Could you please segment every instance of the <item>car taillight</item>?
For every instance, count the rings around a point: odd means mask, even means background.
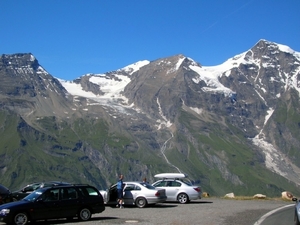
[[[160,196],[160,192],[156,192],[155,195],[157,197],[159,197]]]
[[[201,189],[198,187],[193,189],[196,190],[194,191],[201,192]]]

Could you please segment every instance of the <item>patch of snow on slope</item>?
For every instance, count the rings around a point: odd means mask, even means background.
[[[241,62],[246,63],[248,62],[244,60],[245,53],[238,55],[228,60],[222,64],[217,66],[201,67],[195,65],[191,65],[188,67],[200,75],[197,79],[193,79],[194,83],[198,83],[202,80],[206,83],[207,87],[202,87],[203,91],[212,92],[221,92],[225,94],[227,96],[234,92],[219,82],[219,78],[223,75],[229,76],[230,74],[228,71],[235,67],[237,67]]]
[[[297,71],[296,69],[291,78],[291,80],[290,82],[293,84],[291,84],[298,92],[300,96],[300,82],[298,80],[298,76],[300,73],[300,66],[298,66]]]
[[[183,58],[180,58],[176,64],[175,69],[176,70],[178,70],[180,66],[185,59],[185,57],[181,57]]]
[[[177,71],[181,65],[183,61],[184,61],[186,57],[179,57],[179,58],[176,64],[173,68],[169,69],[166,74],[172,73]],[[166,63],[169,64],[171,64],[171,62]]]
[[[283,164],[282,163],[282,160],[281,153],[271,144],[265,141],[257,135],[256,137],[252,139],[253,144],[257,146],[261,149],[262,149],[265,154],[266,159],[265,163],[267,168],[271,169],[270,170],[275,172],[281,175],[282,176],[286,176],[287,174],[287,173],[281,170],[279,165]]]
[[[130,75],[137,71],[142,67],[150,63],[150,61],[146,60],[142,60],[144,61],[139,61],[133,64],[127,66],[119,70],[116,71],[124,71],[130,74]]]
[[[223,93],[227,96],[234,92],[219,82],[219,77],[224,76],[222,75],[229,76],[230,74],[230,70],[237,67],[241,64],[248,64],[250,63],[247,57],[245,57],[247,52],[244,52],[244,53],[237,55],[232,58],[229,59],[222,64],[215,66],[211,66],[207,67],[207,66],[200,67],[196,65],[191,65],[188,67],[200,75],[199,76],[198,79],[193,79],[194,83],[198,83],[202,80],[206,83],[207,87],[202,87],[203,91],[212,92],[219,92]]]
[[[159,122],[158,129],[158,130],[161,129],[162,125],[167,126],[165,127],[169,127],[173,124],[171,122],[167,120],[167,119],[164,115],[162,111],[160,103],[158,98],[157,97],[157,101],[159,112],[159,113],[161,116],[163,120],[157,120],[158,124]]]
[[[130,81],[130,78],[125,76],[119,75],[114,75],[119,79],[107,79],[106,77],[100,76],[91,76],[89,80],[92,83],[97,84],[100,88],[101,91],[105,93],[103,96],[97,96],[100,98],[122,98],[120,92],[123,91],[126,86]]]
[[[203,111],[203,109],[196,108],[194,107],[190,107],[190,109],[200,115]]]
[[[300,52],[297,52],[292,49],[289,47],[285,45],[279,44],[277,44],[278,47],[280,51],[292,54],[293,55],[299,60],[300,60]]]
[[[120,94],[124,89],[126,85],[130,82],[130,78],[126,76],[115,74],[114,75],[117,79],[113,79],[107,78],[105,74],[87,74],[90,76],[89,80],[90,82],[98,85],[100,90],[105,93],[102,95],[97,95],[91,92],[84,91],[80,84],[75,83],[71,81],[67,81],[58,79],[64,87],[71,95],[84,97],[89,98],[93,100],[98,102],[103,105],[111,104],[112,100],[116,103],[117,100],[122,100],[125,104],[129,100],[124,96]],[[116,71],[124,71],[131,74],[137,71],[142,67],[150,63],[151,62],[147,60],[143,60],[145,61],[140,61],[130,65]]]
[[[264,126],[265,126],[267,122],[272,115],[274,111],[274,109],[273,108],[269,108],[267,111],[267,116],[266,114],[265,119]]]
[[[71,81],[67,81],[59,79],[58,79],[62,85],[71,95],[80,96],[88,98],[92,98],[97,97],[94,93],[85,91],[83,90],[81,85],[73,82]]]

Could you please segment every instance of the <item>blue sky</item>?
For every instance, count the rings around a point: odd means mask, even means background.
[[[57,0],[1,0],[0,5],[1,24],[0,29],[0,54],[32,53],[46,70],[55,77],[67,80],[73,80],[87,73],[102,73],[118,69],[141,60],[154,60],[178,54],[182,54],[195,60],[204,66],[212,66],[221,64],[228,59],[253,47],[260,39],[264,39],[288,46],[294,50],[300,52],[300,0],[203,0]]]

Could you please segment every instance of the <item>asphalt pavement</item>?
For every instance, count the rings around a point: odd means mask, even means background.
[[[94,215],[90,221],[84,222],[79,222],[75,220],[71,222],[67,222],[66,220],[56,220],[38,223],[36,225],[57,224],[74,224],[78,225],[113,224],[123,224],[172,225],[244,225],[253,225],[262,217],[270,211],[292,204],[292,202],[277,200],[235,200],[219,198],[206,198],[196,201],[192,201],[188,204],[164,203],[144,208],[137,208],[133,206],[128,206],[123,209],[111,207],[107,207],[103,213]],[[283,225],[278,218],[278,225]]]

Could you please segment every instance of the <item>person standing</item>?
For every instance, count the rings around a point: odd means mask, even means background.
[[[117,207],[124,208],[123,203],[123,177],[125,177],[121,174],[119,177],[119,179],[117,183],[117,195],[118,193]]]
[[[149,184],[148,183],[146,177],[144,177],[142,182],[145,183]]]

